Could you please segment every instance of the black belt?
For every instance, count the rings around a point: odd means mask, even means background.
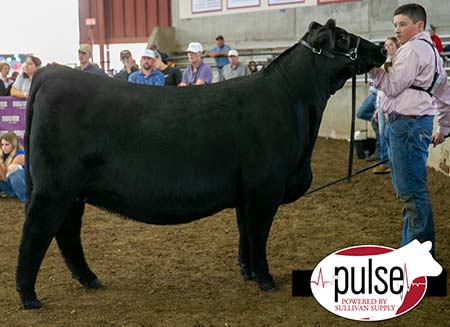
[[[415,119],[425,117],[434,117],[431,115],[406,115],[400,114],[396,112],[391,112],[388,114],[384,114],[386,122],[389,123],[399,119]]]

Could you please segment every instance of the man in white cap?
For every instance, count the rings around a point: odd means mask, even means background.
[[[208,65],[203,62],[202,57],[203,49],[202,45],[198,42],[191,42],[186,50],[188,54],[188,59],[190,64],[183,73],[182,81],[178,86],[199,85],[210,84],[212,80],[212,70]]]
[[[244,65],[239,62],[239,55],[237,50],[232,49],[228,53],[229,64],[225,65],[221,71],[219,75],[219,82],[222,81],[242,76],[250,75],[250,73],[249,69],[247,65]]]
[[[164,86],[164,75],[156,69],[155,70],[153,66],[155,59],[156,55],[154,51],[149,49],[145,49],[141,57],[141,69],[132,73],[129,77],[128,81],[134,83],[150,85],[159,86]]]
[[[83,43],[85,44],[80,44],[78,51],[80,66],[76,68],[89,73],[96,74],[102,76],[108,76],[105,72],[96,65],[90,63],[90,58],[92,54],[91,46],[89,44]]]

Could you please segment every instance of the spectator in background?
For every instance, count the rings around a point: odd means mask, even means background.
[[[166,64],[169,62],[167,60],[169,57],[166,53],[162,52],[157,44],[151,44],[149,48],[150,49],[158,53],[162,61]]]
[[[10,90],[12,85],[14,81],[10,78],[8,76],[10,70],[10,66],[6,63],[0,63],[0,80],[1,78],[0,85],[0,96],[6,96],[10,95]]]
[[[388,154],[388,150],[384,133],[386,125],[385,116],[384,118],[383,109],[384,103],[386,102],[386,98],[385,93],[379,90],[377,93],[377,109],[374,115],[374,119],[378,121],[379,137],[380,156],[379,160],[382,161],[389,159]],[[397,50],[400,46],[400,44],[396,37],[390,37],[385,40],[384,46],[387,51],[387,60],[384,66],[385,71],[388,73],[390,68],[394,63]],[[378,166],[373,169],[373,173],[378,174],[385,174],[390,173],[390,163],[388,162]],[[389,108],[384,108],[387,110]]]
[[[439,53],[443,52],[444,49],[443,48],[442,42],[440,38],[436,33],[436,26],[432,24],[431,24],[427,26],[425,30],[429,32],[431,39],[436,47]]]
[[[188,55],[188,59],[191,64],[184,70],[182,78],[182,83],[178,86],[199,85],[210,84],[212,81],[212,70],[208,65],[203,62],[202,58],[203,46],[198,42],[191,42],[186,50]]]
[[[258,72],[258,70],[257,65],[255,61],[250,61],[248,64],[249,70],[252,74]]]
[[[205,55],[212,57],[216,60],[215,61],[218,73],[220,73],[223,67],[229,63],[228,56],[228,52],[232,48],[224,43],[224,39],[222,35],[218,35],[216,38],[216,47],[213,48],[206,52]]]
[[[26,99],[28,95],[34,73],[39,69],[42,63],[38,57],[32,56],[27,56],[23,69],[22,73],[19,74],[17,78],[12,85],[11,90],[11,96]]]
[[[139,70],[138,66],[136,65],[131,53],[129,50],[122,50],[120,53],[120,59],[123,65],[123,68],[113,77],[123,80],[128,81],[130,75],[134,72]]]
[[[380,156],[379,130],[377,121],[374,117],[376,107],[377,95],[377,89],[373,87],[372,83],[370,83],[369,88],[369,93],[367,97],[363,101],[361,105],[356,114],[357,118],[370,122],[373,129],[375,133],[376,139],[376,148],[373,154],[366,158],[367,161],[378,161]]]
[[[19,142],[17,135],[13,132],[9,132],[0,137],[1,146],[0,155],[0,197],[18,197],[20,201],[25,202],[25,190],[26,192],[25,176],[23,167],[25,163],[24,151]]]
[[[108,77],[104,70],[100,69],[97,65],[90,63],[90,59],[92,54],[91,46],[88,44],[80,44],[79,51],[78,49],[78,54],[80,65],[80,66],[76,68],[89,73],[90,73],[102,76],[104,76]]]
[[[224,66],[219,75],[219,81],[223,81],[241,76],[251,75],[249,69],[247,65],[244,65],[239,62],[239,55],[237,50],[229,50],[228,55],[229,61],[230,63]]]
[[[17,71],[13,71],[10,78],[14,81],[16,80],[19,74],[19,72]]]
[[[7,90],[2,82],[0,82],[0,96],[7,96],[9,95],[8,90]]]
[[[181,83],[182,79],[182,75],[181,71],[177,68],[175,67],[171,67],[164,63],[160,54],[156,51],[155,52],[156,57],[153,66],[163,74],[164,78],[164,85],[167,86],[177,86]]]
[[[154,51],[149,49],[145,49],[141,57],[141,69],[132,73],[129,77],[129,82],[140,84],[159,86],[164,86],[164,75],[156,69],[155,70],[153,66],[156,56]]]

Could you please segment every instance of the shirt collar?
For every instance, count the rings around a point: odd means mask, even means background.
[[[425,39],[430,42],[431,42],[430,34],[428,32],[424,31],[420,32],[413,36],[408,42],[413,40],[420,39]]]

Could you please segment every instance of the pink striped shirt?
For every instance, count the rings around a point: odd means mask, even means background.
[[[431,47],[428,43],[418,39],[424,39],[432,43],[428,32],[420,32],[399,48],[393,65],[387,73],[383,68],[374,68],[370,74],[374,82],[374,86],[379,90],[383,91],[386,96],[383,102],[382,110],[387,113],[395,111],[400,114],[420,116],[425,115],[437,115],[438,130],[441,134],[448,135],[450,132],[450,88],[447,81],[447,74],[443,66],[442,58]],[[435,56],[437,56],[438,73],[445,78],[440,84],[432,99],[426,92],[408,88],[412,85],[428,89],[432,82],[435,71]]]

